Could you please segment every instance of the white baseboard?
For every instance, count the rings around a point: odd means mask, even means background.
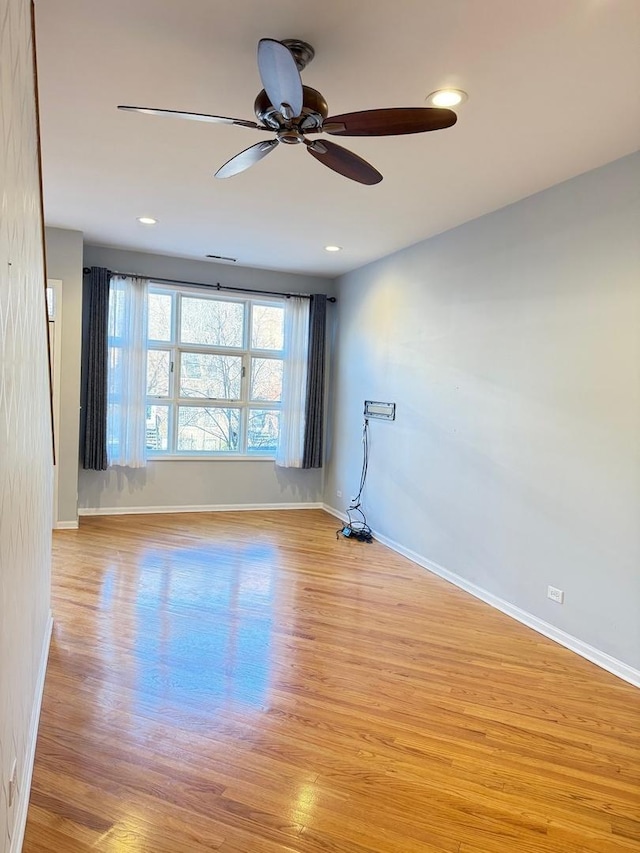
[[[126,515],[131,514],[164,514],[187,513],[219,512],[258,511],[324,509],[322,502],[312,502],[302,503],[257,504],[228,504],[181,506],[116,507],[82,508],[78,510],[80,516]]]
[[[21,775],[18,799],[16,803],[16,813],[9,853],[21,853],[26,826],[39,723],[47,666],[53,623],[53,618],[51,612],[49,612],[43,643],[33,706],[28,735],[27,750]]]
[[[348,517],[346,513],[336,509],[327,504],[323,504],[322,507],[326,512],[345,522],[348,521]]]
[[[73,529],[78,529],[79,525],[78,520],[74,521],[61,521],[55,522],[53,528],[54,530]]]
[[[434,562],[429,560],[389,538],[373,531],[374,538],[382,544],[493,607],[579,655],[636,687],[640,687],[640,671],[548,623],[543,620],[474,584]],[[346,514],[325,504],[323,508],[327,512],[344,521],[348,520]]]

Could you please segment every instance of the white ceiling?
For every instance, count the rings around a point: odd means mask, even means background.
[[[634,151],[640,142],[640,0],[260,0],[36,0],[46,221],[49,225],[83,230],[86,242],[195,258],[209,253],[237,257],[238,264],[334,276]],[[187,110],[253,119],[253,101],[260,87],[255,56],[259,37],[304,39],[314,45],[316,57],[303,73],[303,82],[323,92],[332,114],[379,107],[422,106],[428,92],[447,85],[462,88],[470,95],[454,128],[415,136],[338,140],[382,171],[385,180],[373,188],[354,183],[320,165],[300,146],[283,146],[247,172],[226,180],[214,180],[214,170],[236,153],[267,136],[254,130],[118,112],[117,103]],[[160,220],[153,229],[138,224],[135,217],[147,214]],[[322,248],[332,242],[345,249],[330,255]]]

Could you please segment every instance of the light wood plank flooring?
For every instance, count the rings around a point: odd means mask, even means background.
[[[55,533],[54,604],[55,625],[44,699],[24,853],[404,853],[622,853],[640,850],[640,692],[379,545],[335,539],[336,520],[321,511],[84,518],[79,530]]]

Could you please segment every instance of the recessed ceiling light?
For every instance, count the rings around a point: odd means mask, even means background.
[[[330,252],[337,252],[342,250],[342,247],[341,247],[334,245],[328,245],[326,246],[325,247],[325,251]]]
[[[437,107],[443,107],[450,108],[464,103],[468,97],[467,93],[458,89],[441,89],[430,93],[425,100],[429,105]]]
[[[137,221],[145,225],[153,225],[157,224],[157,220],[155,218],[144,216],[140,217],[138,217]]]

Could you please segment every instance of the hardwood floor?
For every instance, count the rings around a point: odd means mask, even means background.
[[[24,853],[203,853],[567,853],[640,852],[640,692],[382,547],[335,538],[336,520],[320,511],[83,518],[80,530],[55,533],[54,605],[55,627],[44,699]]]

